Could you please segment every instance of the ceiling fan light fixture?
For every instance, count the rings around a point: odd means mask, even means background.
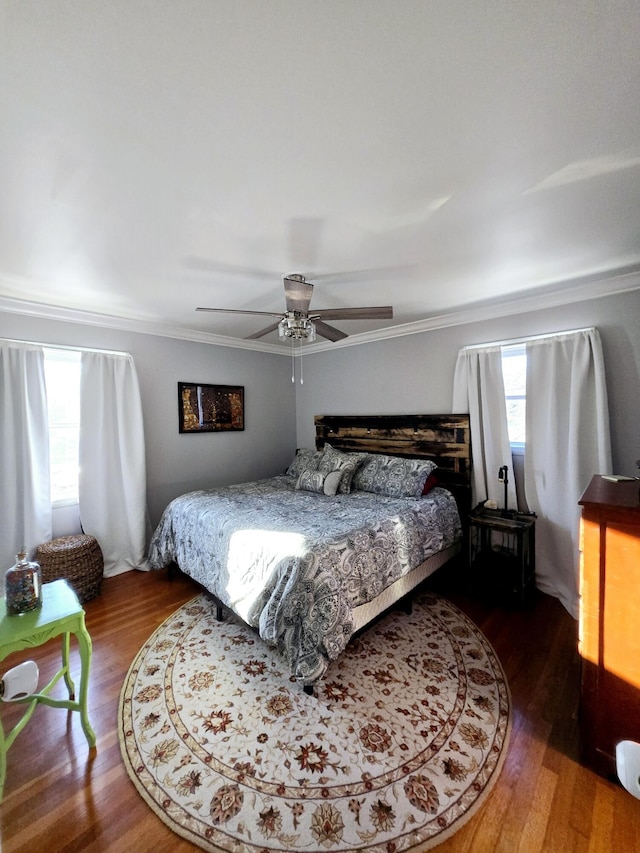
[[[281,314],[277,312],[203,307],[195,308],[199,311],[261,315],[278,318],[267,326],[258,331],[246,336],[245,340],[255,340],[271,333],[277,329],[280,341],[293,343],[305,341],[314,342],[318,336],[332,342],[336,342],[348,337],[347,333],[329,324],[326,320],[339,320],[393,319],[393,310],[391,306],[326,309],[310,314],[309,309],[314,285],[306,281],[304,276],[293,273],[283,276],[285,296],[285,311]]]
[[[316,330],[315,325],[308,317],[302,316],[297,316],[291,312],[282,318],[278,325],[278,333],[280,340],[284,341],[293,340],[304,340],[312,342],[316,339]]]

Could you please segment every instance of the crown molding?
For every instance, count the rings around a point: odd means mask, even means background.
[[[456,311],[431,316],[418,321],[353,335],[336,342],[321,342],[303,345],[294,351],[294,357],[347,347],[355,346],[523,313],[551,308],[632,291],[640,289],[640,268],[627,269],[605,275],[598,274],[569,281],[519,297],[503,300],[484,301]],[[127,318],[0,296],[0,311],[3,312],[131,332],[291,357],[291,348],[280,343],[274,344],[253,340],[245,340],[137,319]]]
[[[640,270],[634,270],[611,275],[604,279],[592,277],[584,278],[539,292],[512,299],[487,301],[456,311],[432,316],[422,320],[350,336],[334,343],[321,341],[304,347],[305,354],[375,342],[457,326],[551,308],[632,291],[640,289]]]
[[[276,344],[240,339],[142,320],[121,317],[10,298],[0,296],[0,311],[50,320],[56,320],[84,325],[157,336],[227,347],[278,354],[282,355],[282,347]]]

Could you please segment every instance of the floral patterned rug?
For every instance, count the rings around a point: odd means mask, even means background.
[[[135,786],[156,814],[178,834],[209,851],[370,851],[374,853],[430,849],[457,830],[484,801],[501,768],[510,729],[510,698],[505,676],[492,647],[476,626],[447,600],[423,593],[414,603],[412,615],[393,611],[353,640],[309,696],[290,677],[282,659],[246,627],[229,616],[217,623],[214,604],[204,595],[197,596],[162,624],[135,658],[121,691],[119,718],[120,743],[125,765]]]

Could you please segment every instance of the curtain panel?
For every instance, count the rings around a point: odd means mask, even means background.
[[[104,574],[108,577],[133,569],[148,569],[145,556],[147,528],[145,447],[141,401],[137,376],[133,359],[130,355],[84,351],[82,355],[81,388],[79,505],[83,531],[96,537],[102,549],[105,562]]]
[[[511,451],[509,441],[502,364],[501,346],[463,349],[459,352],[455,369],[453,391],[453,412],[468,412],[470,416],[472,467],[472,505],[488,499],[495,500],[500,507],[504,501],[504,486],[498,480],[498,469],[507,464],[511,469]],[[515,477],[509,477],[507,497],[510,509],[516,508]]]
[[[579,605],[579,553],[580,497],[594,473],[604,473],[612,470],[608,403],[601,340],[595,328],[527,340],[526,435],[524,466],[524,495],[529,510],[536,513],[536,584],[541,590],[558,598],[576,619]],[[511,460],[502,372],[502,348],[499,343],[482,347],[469,347],[459,352],[454,379],[453,410],[470,412],[474,499],[477,503],[490,497],[501,505],[497,475],[498,467]],[[516,508],[515,482],[512,476],[508,498],[510,508]]]
[[[527,342],[527,377],[526,444],[524,467],[524,487],[527,506],[539,516],[536,525],[536,583],[541,590],[559,598],[572,615],[577,619],[579,603],[579,555],[580,497],[594,474],[612,472],[608,401],[600,336],[595,328]]]
[[[43,350],[40,346],[4,341],[0,341],[0,474],[1,511],[0,516],[0,571],[1,577],[13,565],[16,554],[24,545],[31,556],[39,544],[50,539],[52,528],[50,490],[48,420]]]

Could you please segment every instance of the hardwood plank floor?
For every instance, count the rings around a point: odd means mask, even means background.
[[[116,726],[119,692],[133,657],[154,630],[180,605],[199,592],[197,586],[181,575],[169,582],[165,572],[131,573],[104,580],[102,594],[85,605],[88,628],[94,644],[89,703],[90,718],[97,735],[97,749],[90,755],[77,715],[40,706],[9,752],[4,801],[0,807],[2,851],[42,851],[73,853],[77,851],[145,851],[181,853],[197,849],[167,829],[140,797],[127,776],[120,755]],[[479,625],[493,645],[507,673],[514,707],[513,731],[502,773],[487,803],[457,834],[437,848],[440,853],[490,852],[521,853],[587,851],[640,851],[640,803],[611,781],[601,778],[579,765],[577,724],[579,664],[576,648],[576,624],[556,600],[540,594],[531,610],[512,611],[452,593],[445,580],[434,580],[433,588],[446,594]],[[41,684],[58,669],[60,644],[55,640],[38,649],[12,656],[2,664],[2,670],[32,656],[41,668]],[[20,716],[20,707],[5,704],[0,709],[5,732]],[[71,653],[74,679],[79,677],[79,658],[75,647]]]

